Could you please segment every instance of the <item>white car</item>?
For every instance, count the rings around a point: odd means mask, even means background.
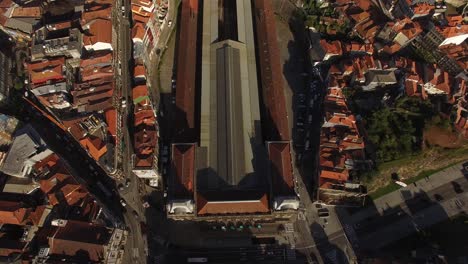
[[[124,199],[120,199],[120,202],[123,207],[125,207],[127,205]]]
[[[170,19],[168,22],[168,26],[171,27],[172,25],[172,21]]]

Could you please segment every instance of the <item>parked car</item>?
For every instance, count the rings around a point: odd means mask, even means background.
[[[124,207],[128,204],[126,202],[122,197],[120,200],[121,205]]]
[[[125,182],[125,186],[128,187],[129,187],[131,182],[130,178],[126,178]]]

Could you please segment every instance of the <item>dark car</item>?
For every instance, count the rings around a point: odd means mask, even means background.
[[[435,194],[434,196],[435,200],[439,202],[444,200],[443,197],[439,194]]]
[[[125,182],[125,186],[128,187],[129,187],[131,182],[130,178],[126,178]]]
[[[453,181],[451,182],[455,192],[459,194],[459,193],[463,193],[463,190],[461,186],[458,182]]]

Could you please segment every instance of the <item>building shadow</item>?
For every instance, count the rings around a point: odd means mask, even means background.
[[[345,252],[340,248],[336,245],[331,243],[330,242],[326,233],[322,225],[316,222],[310,226],[311,233],[316,243],[316,247],[322,259],[323,263],[345,264],[350,263],[349,258]]]
[[[414,261],[411,255],[411,251],[419,246],[415,244],[411,244],[405,243],[415,237],[424,237],[425,230],[431,226],[449,218],[447,211],[440,203],[446,200],[439,200],[437,191],[428,193],[420,190],[413,192],[406,189],[397,191],[403,200],[399,205],[392,205],[391,200],[397,197],[388,197],[388,202],[381,200],[376,204],[372,199],[368,201],[367,207],[357,211],[354,209],[341,207],[336,210],[344,231],[354,250],[359,261],[368,261],[372,259],[385,259],[395,261]]]
[[[209,222],[175,221],[169,220],[169,224],[176,228],[196,229],[195,233],[200,234],[204,238],[196,237],[202,242],[197,246],[195,242],[191,246],[171,243],[165,245],[165,263],[189,263],[188,259],[205,259],[209,263],[307,263],[306,257],[289,246],[275,239],[274,236],[260,235],[261,229],[256,228],[256,223],[252,222],[237,222],[233,221],[219,222]],[[273,232],[284,232],[279,228]]]
[[[317,176],[318,172],[317,161],[317,157],[319,150],[320,139],[321,115],[321,104],[316,102],[310,108],[310,101],[314,95],[311,93],[310,86],[315,79],[310,72],[312,68],[311,62],[307,54],[308,43],[304,23],[297,12],[300,11],[294,11],[288,22],[289,27],[293,35],[293,39],[288,44],[288,51],[289,57],[285,62],[283,66],[283,74],[287,83],[291,90],[292,94],[292,102],[291,106],[293,123],[292,131],[292,140],[295,153],[295,160],[299,172],[309,194],[313,199],[315,191],[314,187],[317,183]],[[312,118],[309,122],[308,118]]]

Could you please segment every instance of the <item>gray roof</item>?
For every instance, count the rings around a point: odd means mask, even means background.
[[[27,125],[20,129],[15,133],[15,137],[2,166],[1,171],[11,176],[20,177],[24,177],[28,175],[33,164],[35,160],[41,159],[45,155],[49,155],[53,152],[47,149],[46,144],[33,128],[31,125]]]
[[[261,140],[259,96],[256,67],[251,5],[249,0],[235,1],[236,6],[237,24],[232,21],[223,21],[229,25],[219,25],[218,1],[204,1],[204,13],[209,14],[203,23],[202,68],[200,138],[200,146],[197,158],[197,189],[209,190],[228,188],[253,188],[262,184],[262,175],[258,172],[260,159],[255,156],[259,147],[263,147]],[[226,30],[227,26],[231,32],[236,30],[237,34],[222,34],[222,29]],[[235,8],[232,6],[225,6],[225,8]],[[238,41],[225,38],[236,38]]]
[[[60,83],[45,85],[35,88],[31,90],[33,94],[37,95],[36,96],[40,95],[44,95],[57,92],[68,92],[67,89],[66,82],[60,82]]]
[[[322,61],[326,54],[325,50],[323,48],[320,44],[320,34],[309,29],[308,31],[309,49],[309,55],[311,60],[314,61]]]
[[[397,82],[396,77],[394,73],[394,71],[388,70],[370,70],[365,74],[366,79],[366,83],[390,84],[393,84]]]
[[[31,18],[8,18],[8,19],[5,24],[5,27],[21,31],[25,33],[30,34],[33,32],[33,28],[39,21],[39,20]]]

